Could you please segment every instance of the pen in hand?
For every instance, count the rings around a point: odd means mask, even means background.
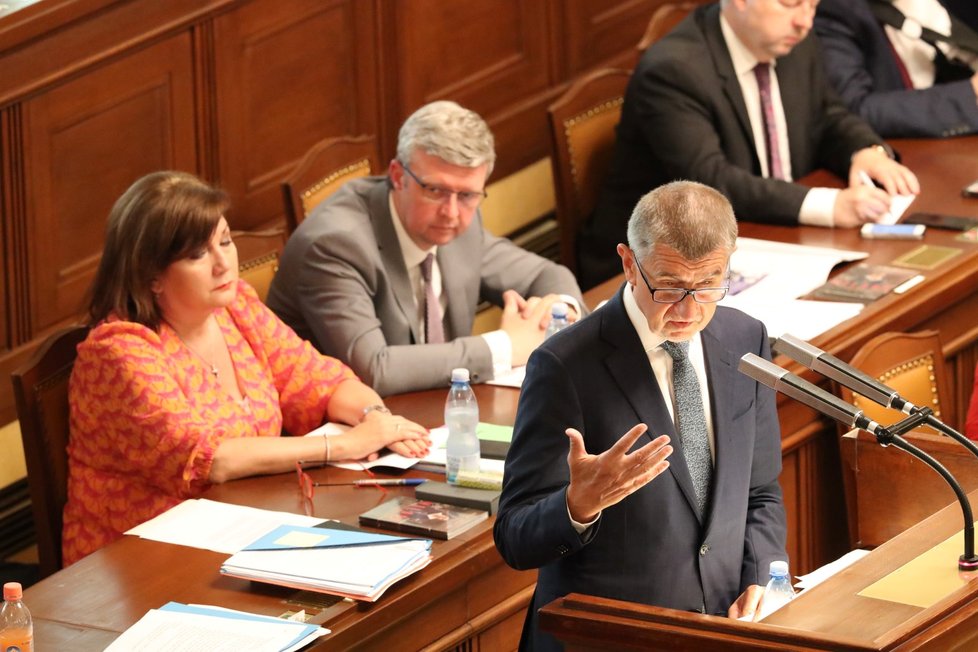
[[[324,486],[354,486],[358,487],[381,486],[416,486],[428,481],[422,478],[407,478],[405,479],[367,479],[350,482],[332,483],[328,483]]]

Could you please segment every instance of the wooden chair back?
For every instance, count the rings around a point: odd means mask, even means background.
[[[560,240],[560,262],[572,270],[576,270],[576,236],[581,225],[593,211],[603,182],[608,172],[615,141],[615,129],[619,121],[624,93],[631,73],[621,69],[601,69],[588,74],[574,82],[563,95],[548,108],[553,154],[552,159]]]
[[[953,399],[947,368],[938,332],[932,330],[913,333],[886,332],[868,341],[853,357],[850,364],[897,391],[905,399],[917,405],[930,407],[937,417],[945,421],[955,414],[952,403]],[[841,388],[842,398],[862,409],[869,418],[883,425],[893,424],[905,416],[901,412],[881,406],[845,388]]]
[[[287,238],[284,228],[253,231],[233,231],[233,237],[238,247],[239,255],[239,276],[253,287],[261,300],[265,301],[272,281],[279,266],[279,259]]]
[[[350,180],[378,172],[380,168],[374,136],[362,135],[326,139],[316,144],[309,150],[282,185],[288,233],[292,233],[312,209]]]
[[[11,375],[28,475],[28,481],[37,538],[40,577],[47,577],[62,568],[61,541],[64,507],[67,499],[69,422],[68,389],[70,375],[77,355],[76,346],[86,338],[89,330],[88,326],[73,326],[57,332],[44,341],[31,358]]]
[[[644,33],[637,46],[637,58],[641,56],[648,47],[663,37],[669,32],[690,13],[708,0],[702,0],[698,2],[687,1],[672,3],[665,3],[659,6],[652,15]]]
[[[878,445],[872,435],[861,432],[842,437],[840,444],[843,463],[842,472],[851,547],[876,547],[951,502],[954,495],[941,477],[916,459],[891,447],[884,449]],[[945,420],[954,414],[949,376],[938,332],[930,330],[913,333],[884,333],[868,341],[853,357],[850,364],[897,391],[901,397],[917,405],[930,407],[938,418]],[[975,462],[972,456],[955,442],[937,434],[930,428],[922,427],[905,435],[916,446],[931,454],[954,473],[969,491],[975,488]],[[892,425],[906,416],[902,412],[882,406],[841,386],[841,398],[859,407],[867,417],[885,426]],[[890,510],[880,510],[879,506],[891,503],[899,506],[898,515]]]

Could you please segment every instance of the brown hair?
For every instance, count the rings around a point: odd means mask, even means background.
[[[162,171],[149,174],[136,181],[118,199],[109,214],[102,257],[90,292],[89,317],[93,325],[112,315],[156,329],[160,326],[161,316],[152,292],[153,281],[173,262],[187,256],[193,251],[205,246],[229,204],[227,194],[188,173],[172,171]]]

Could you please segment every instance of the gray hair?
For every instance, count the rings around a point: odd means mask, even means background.
[[[418,149],[454,165],[471,168],[487,165],[487,177],[492,173],[496,157],[493,135],[485,121],[477,114],[452,101],[436,101],[427,104],[415,111],[401,126],[398,137],[397,158],[403,164],[408,164],[414,151]]]
[[[644,260],[656,244],[666,245],[677,251],[684,258],[691,261],[699,260],[715,250],[724,249],[732,253],[736,245],[737,225],[732,206],[723,194],[708,186],[692,181],[679,180],[661,186],[641,197],[628,222],[627,235],[629,245],[639,260]]]

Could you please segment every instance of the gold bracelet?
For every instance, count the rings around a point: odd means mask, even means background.
[[[323,435],[325,451],[325,455],[324,462],[330,462],[330,441],[328,435],[324,434]]]

